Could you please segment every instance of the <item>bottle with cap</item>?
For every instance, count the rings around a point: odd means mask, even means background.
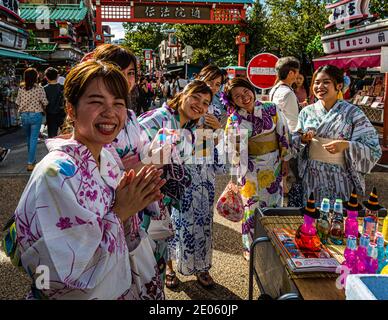
[[[367,251],[367,256],[365,260],[366,268],[366,272],[370,274],[375,274],[378,268],[378,261],[377,257],[378,257],[377,247],[375,243],[369,243]]]
[[[320,239],[323,244],[327,243],[328,236],[330,229],[329,215],[330,213],[330,200],[327,198],[323,198],[321,203],[320,210],[320,217],[317,221],[316,226],[317,232]]]
[[[343,244],[344,225],[343,222],[343,207],[342,200],[337,198],[334,205],[333,216],[330,229],[329,234],[330,241],[334,244],[339,245]]]
[[[362,208],[361,204],[358,203],[356,189],[354,188],[351,194],[349,201],[348,201],[344,203],[344,207],[347,211],[347,217],[345,221],[345,237],[348,237],[350,235],[354,236],[357,238],[359,233],[358,230],[358,222],[357,218],[358,216],[358,212],[363,209]]]
[[[384,241],[383,234],[377,231],[376,236],[377,253],[378,267],[377,273],[380,273],[384,266],[385,260],[384,245]],[[388,247],[387,245],[387,249],[388,251]],[[387,258],[388,260],[388,257]]]
[[[344,252],[345,262],[344,260],[343,265],[346,265],[351,271],[351,273],[355,273],[355,266],[357,259],[357,239],[355,236],[349,235],[347,238],[345,251]]]
[[[365,260],[367,256],[367,250],[370,240],[370,238],[368,234],[363,234],[360,238],[360,244],[357,249],[357,259],[355,268],[356,272],[354,273],[357,273],[362,274],[366,272],[366,264]]]
[[[377,192],[375,187],[373,187],[373,191],[370,194],[370,196],[368,200],[363,202],[366,209],[363,224],[363,233],[365,233],[369,234],[371,240],[375,238],[375,233],[377,232],[378,220],[378,211],[383,207],[379,205]]]
[[[388,242],[388,214],[387,214],[383,221],[383,225],[382,232],[384,240]]]
[[[230,144],[230,147],[228,148],[228,152],[231,152],[232,156],[232,164],[236,165],[239,164],[240,160],[240,132],[239,123],[237,115],[233,114],[230,118],[230,124],[229,122],[230,129],[228,129],[228,144]]]

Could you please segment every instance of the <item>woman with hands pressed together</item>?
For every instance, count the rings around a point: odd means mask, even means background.
[[[132,248],[134,243],[127,236],[127,220],[149,204],[162,198],[160,188],[166,182],[160,178],[161,172],[152,166],[145,166],[137,174],[132,170],[122,175],[118,166],[112,155],[104,146],[112,142],[126,122],[127,114],[128,84],[123,74],[114,66],[103,62],[89,61],[75,66],[67,76],[64,87],[66,110],[74,128],[71,138],[55,138],[47,140],[48,154],[36,167],[21,197],[15,213],[18,246],[20,250],[22,265],[33,281],[30,298],[39,299],[160,299],[164,297],[155,261],[151,249],[147,254],[151,257],[150,264],[142,267],[156,271],[146,279],[142,278],[143,284],[136,277],[136,270],[132,270],[133,260]],[[35,281],[40,274],[36,267],[41,265],[47,266],[49,271],[48,283],[41,287]]]
[[[312,191],[318,204],[326,196],[333,202],[336,198],[347,199],[355,186],[358,194],[365,194],[365,174],[369,173],[382,155],[377,132],[361,109],[343,100],[338,100],[338,94],[341,90],[343,85],[343,71],[332,65],[327,65],[316,69],[312,79],[312,90],[318,101],[314,104],[305,107],[300,113],[296,131],[293,135],[293,143],[295,148],[299,153],[299,170],[303,183],[305,199]]]

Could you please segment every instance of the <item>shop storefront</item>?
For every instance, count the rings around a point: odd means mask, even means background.
[[[0,3],[0,131],[8,130],[19,125],[19,119],[15,102],[19,85],[21,80],[22,75],[20,65],[27,67],[27,62],[43,62],[45,61],[24,52],[27,46],[28,34],[23,27],[23,22],[17,13],[18,8],[17,1],[7,2]]]
[[[322,36],[321,38],[325,54],[324,56],[313,60],[315,69],[323,65],[331,64],[345,70],[346,75],[350,77],[351,83],[349,90],[345,98],[361,108],[379,132],[382,143],[387,140],[388,133],[384,128],[384,120],[388,122],[388,119],[384,119],[384,109],[387,108],[384,96],[386,91],[384,78],[385,74],[381,72],[382,48],[388,45],[388,19],[381,19],[374,21],[376,19],[369,13],[369,0],[345,0],[328,5],[326,9],[331,10],[330,22],[326,27],[330,33]]]

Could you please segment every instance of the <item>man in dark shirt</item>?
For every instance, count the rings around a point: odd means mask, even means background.
[[[50,67],[45,70],[45,76],[48,82],[48,84],[44,86],[44,89],[49,103],[46,108],[46,115],[48,130],[48,137],[50,138],[54,137],[58,135],[58,130],[63,123],[65,118],[64,106],[63,95],[63,86],[57,82],[58,76],[58,70],[54,68]]]

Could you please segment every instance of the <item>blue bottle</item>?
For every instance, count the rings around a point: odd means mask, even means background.
[[[330,231],[329,234],[330,239],[333,244],[339,245],[343,244],[344,226],[343,209],[342,200],[340,199],[336,199],[334,206],[333,218],[332,218]]]
[[[377,273],[380,273],[384,266],[388,264],[388,256],[386,257],[385,258],[384,249],[384,241],[383,234],[379,232],[377,232],[376,235],[377,255],[378,262],[378,266]],[[388,252],[388,245],[387,247],[387,254]]]

